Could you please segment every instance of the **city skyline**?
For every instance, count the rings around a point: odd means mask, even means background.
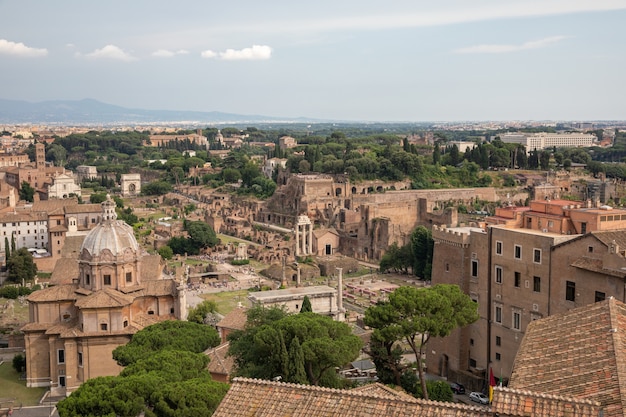
[[[463,1],[381,3],[348,1],[296,5],[278,1],[260,3],[248,1],[234,3],[149,1],[92,3],[64,0],[55,3],[30,1],[0,1],[0,12],[6,18],[0,33],[0,60],[4,64],[0,87],[0,98],[30,101],[93,99],[129,108],[156,110],[215,111],[289,118],[304,117],[334,120],[400,122],[476,120],[626,120],[619,99],[626,91],[620,72],[626,62],[623,22],[626,15],[626,0],[568,1]]]

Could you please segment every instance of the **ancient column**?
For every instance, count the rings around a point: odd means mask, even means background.
[[[296,223],[295,228],[295,255],[298,256],[300,255],[300,251],[299,244],[300,246],[299,237],[299,227],[300,227],[298,223]]]
[[[344,312],[343,303],[343,287],[342,272],[342,268],[336,268],[338,272],[338,277],[337,298],[337,306],[338,310],[340,313]]]
[[[312,254],[313,253],[312,246],[312,235],[313,229],[313,225],[312,221],[309,225],[309,239],[308,254]]]

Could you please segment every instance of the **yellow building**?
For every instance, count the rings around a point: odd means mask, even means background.
[[[116,218],[115,204],[110,198],[101,204],[103,211],[101,221],[85,238],[80,249],[77,276],[68,277],[64,282],[35,292],[28,297],[30,313],[30,323],[24,326],[27,368],[27,387],[50,386],[54,394],[61,395],[69,393],[88,379],[100,376],[117,375],[122,368],[112,359],[112,351],[118,346],[127,343],[132,335],[149,324],[168,319],[184,319],[186,315],[185,291],[175,280],[162,278],[161,269],[148,268],[152,274],[145,274],[142,267],[143,258],[147,256],[138,245],[130,226]]]

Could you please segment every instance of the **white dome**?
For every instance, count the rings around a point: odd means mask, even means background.
[[[107,249],[115,256],[119,255],[129,248],[137,253],[139,252],[139,246],[137,240],[135,239],[132,227],[123,221],[117,219],[115,212],[115,204],[109,197],[102,203],[103,211],[103,216],[101,222],[92,230],[88,234],[85,238],[81,246],[81,253],[86,249],[92,257],[99,256],[103,250]]]
[[[100,255],[104,249],[108,249],[115,257],[129,248],[136,252],[140,251],[137,240],[135,239],[132,227],[120,220],[108,220],[101,223],[92,230],[85,238],[81,247],[81,252],[86,249],[92,257]]]

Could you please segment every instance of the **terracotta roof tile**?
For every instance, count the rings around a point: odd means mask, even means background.
[[[210,360],[208,367],[209,372],[213,374],[220,374],[228,376],[231,374],[234,367],[234,357],[228,355],[229,341],[214,348],[207,349],[204,353],[209,356]]]
[[[559,396],[527,391],[495,387],[492,407],[492,411],[501,415],[514,416],[555,417],[567,417],[571,416],[582,417],[596,417],[600,415],[600,403],[594,401],[577,399],[570,397]]]
[[[622,277],[626,276],[626,272],[622,270],[619,270],[607,268],[604,267],[602,259],[597,259],[585,257],[582,257],[575,260],[571,265],[572,266],[577,268],[612,276],[618,277],[622,278]]]
[[[626,306],[612,297],[604,301],[532,322],[528,326],[515,360],[509,387],[515,389],[529,390],[550,395],[572,396],[581,399],[589,399],[601,402],[605,417],[623,416],[626,409]]]
[[[105,289],[99,290],[87,296],[84,296],[77,300],[75,304],[79,309],[110,307],[110,308],[121,307],[132,304],[133,300],[133,297],[124,294],[116,290],[107,288]]]
[[[247,319],[247,314],[248,308],[239,307],[234,309],[230,312],[224,316],[224,318],[217,323],[215,327],[236,330],[244,330]]]
[[[278,416],[305,417],[324,417],[331,416],[354,417],[360,416],[375,417],[391,416],[404,417],[414,416],[425,417],[482,417],[493,416],[488,408],[462,404],[420,400],[412,398],[395,397],[386,392],[382,395],[352,390],[343,390],[242,378],[235,378],[227,394],[213,415],[215,417],[273,417]]]
[[[67,284],[65,285],[53,286],[36,291],[30,294],[27,298],[29,302],[53,302],[65,300],[74,300],[78,297],[75,292],[79,285],[73,284]]]

